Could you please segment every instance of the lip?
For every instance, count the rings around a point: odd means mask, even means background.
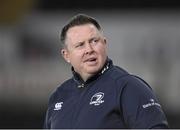
[[[84,62],[93,62],[97,61],[97,58],[93,57],[89,57],[91,58],[87,58]]]

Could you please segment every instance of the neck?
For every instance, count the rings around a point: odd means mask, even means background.
[[[85,83],[89,78],[90,78],[96,74],[88,74],[86,75],[81,75],[81,77]]]

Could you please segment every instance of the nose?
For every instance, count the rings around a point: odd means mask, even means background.
[[[85,54],[91,54],[93,52],[93,48],[90,43],[87,43],[86,45]]]

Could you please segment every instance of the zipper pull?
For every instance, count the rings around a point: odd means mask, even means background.
[[[83,84],[81,84],[77,86],[79,87],[77,88],[82,88],[86,85]]]

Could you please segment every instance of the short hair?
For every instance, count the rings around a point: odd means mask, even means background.
[[[94,18],[84,14],[80,14],[76,15],[73,17],[72,18],[62,29],[61,32],[60,39],[64,48],[65,44],[65,43],[67,32],[69,29],[75,26],[88,24],[92,24],[100,31],[101,31],[101,27],[97,20],[94,19]]]

